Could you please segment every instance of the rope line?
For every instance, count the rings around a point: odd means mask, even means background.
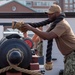
[[[19,63],[15,65],[10,63],[9,59],[8,61],[8,56],[11,51],[18,50],[21,52],[23,58],[23,53],[19,50],[21,49],[14,48],[10,50],[7,54],[7,61],[9,64],[9,66],[5,67],[1,69],[0,68],[0,73],[2,73],[12,69],[14,69],[18,71],[32,75],[44,75],[42,73],[34,70],[30,70],[23,68],[17,66],[22,62],[22,61]]]
[[[1,69],[0,68],[0,73],[2,73],[12,69],[14,69],[21,72],[33,75],[44,75],[42,74],[41,73],[34,70],[30,70],[18,67],[18,66],[10,64],[12,65],[5,67]]]
[[[0,73],[2,73],[6,71],[11,70],[13,68],[10,66],[6,66],[8,67],[5,67],[1,69],[0,68]]]

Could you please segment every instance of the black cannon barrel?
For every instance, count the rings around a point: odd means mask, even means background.
[[[29,66],[32,58],[32,53],[30,47],[24,42],[24,40],[20,39],[20,37],[18,38],[15,37],[15,38],[14,37],[7,37],[7,38],[6,37],[0,41],[0,68],[3,68],[7,66],[9,66],[9,62],[12,64],[15,64],[15,65],[18,64],[18,66],[23,68],[27,68]],[[8,62],[8,61],[10,61]],[[8,59],[8,60],[7,59]]]
[[[8,58],[7,58],[9,62],[10,63],[16,65],[20,64],[23,59],[23,56],[20,51],[16,50],[15,52],[14,50],[12,51],[8,54]]]

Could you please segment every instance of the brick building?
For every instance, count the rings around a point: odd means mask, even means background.
[[[33,13],[36,12],[32,9],[26,6],[21,4],[21,3],[15,1],[11,1],[7,3],[6,3],[1,6],[0,7],[0,13]]]

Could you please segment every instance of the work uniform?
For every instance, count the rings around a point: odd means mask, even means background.
[[[52,31],[59,37],[55,38],[57,45],[61,53],[65,56],[65,62],[66,60],[65,64],[64,68],[65,66],[64,73],[63,75],[75,75],[75,50],[74,52],[75,48],[75,35],[73,31],[72,30],[72,29],[69,24],[64,18],[63,20],[58,23]]]

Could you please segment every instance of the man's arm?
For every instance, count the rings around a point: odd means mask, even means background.
[[[52,31],[48,32],[44,32],[37,29],[27,24],[23,26],[25,27],[24,28],[32,31],[40,37],[45,40],[49,40],[57,37],[57,35],[53,32]]]

